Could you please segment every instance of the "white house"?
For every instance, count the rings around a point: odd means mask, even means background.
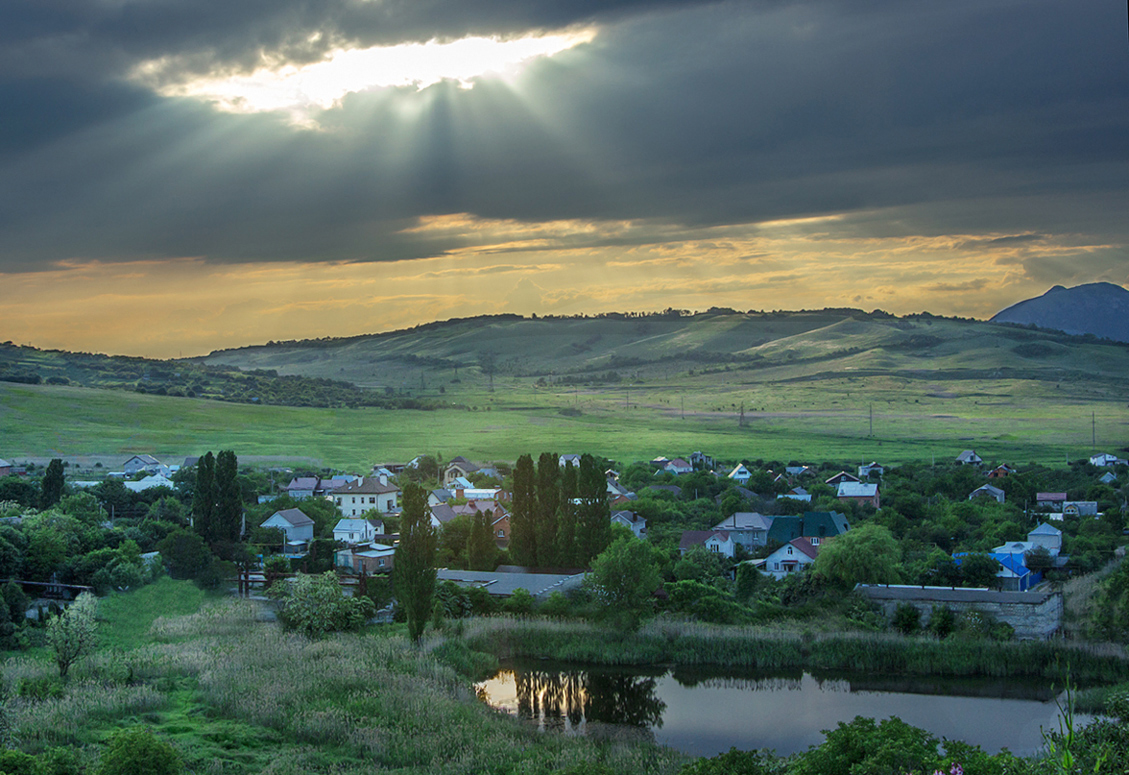
[[[1127,461],[1109,453],[1102,453],[1090,457],[1089,461],[1091,465],[1098,467],[1109,467],[1119,465],[1128,465]]]
[[[313,536],[314,521],[299,509],[294,508],[277,511],[259,526],[265,528],[275,528],[283,530],[286,535],[287,542],[291,544],[304,543],[311,541]]]
[[[817,555],[817,548],[812,545],[808,539],[801,537],[792,540],[762,560],[754,561],[754,563],[762,573],[779,579],[791,574],[805,570],[813,563]]]
[[[743,464],[738,464],[728,475],[728,477],[741,485],[745,485],[751,477],[751,473],[747,467]]]
[[[132,476],[140,472],[145,472],[153,474],[159,473],[164,468],[164,473],[168,473],[167,467],[164,467],[161,461],[150,455],[145,454],[141,455],[136,455],[132,457],[124,463],[122,469],[127,476]]]
[[[1106,471],[1099,479],[1099,481],[1104,484],[1110,485],[1118,481],[1116,476],[1111,472]]]
[[[765,546],[767,542],[767,536],[774,518],[755,512],[736,512],[713,527],[714,532],[724,531],[728,532],[734,544],[740,544],[750,551],[758,547]]]
[[[387,476],[383,475],[379,477],[365,478],[358,482],[350,483],[338,489],[333,497],[343,516],[350,517],[357,517],[374,510],[384,514],[394,512],[399,505],[400,488],[389,482]]]
[[[718,553],[731,558],[735,553],[736,545],[730,532],[709,530],[710,531],[683,531],[679,547],[680,554],[684,554],[695,546],[704,545],[709,551]]]
[[[960,465],[979,465],[983,463],[983,459],[972,450],[965,450],[957,456],[956,463]]]
[[[873,474],[880,476],[884,475],[884,467],[876,462],[871,462],[859,466],[858,471],[858,475],[860,479],[865,479],[869,477]]]
[[[797,486],[793,488],[788,492],[777,496],[777,500],[784,499],[790,499],[810,503],[812,498],[811,494],[802,487]]]
[[[336,541],[352,545],[372,542],[376,537],[384,534],[383,521],[354,518],[346,518],[338,521],[333,530],[333,536]]]
[[[1095,501],[1064,501],[1062,504],[1062,514],[1065,516],[1098,516],[1098,503]]]
[[[687,474],[692,472],[693,468],[691,464],[682,458],[677,458],[666,463],[662,470],[678,475]]]
[[[647,524],[646,519],[638,515],[631,511],[623,510],[614,512],[609,519],[614,524],[620,524],[630,529],[637,539],[646,536],[646,528]]]
[[[579,469],[581,456],[578,454],[565,454],[559,456],[559,466],[563,468],[567,465],[575,466]]]

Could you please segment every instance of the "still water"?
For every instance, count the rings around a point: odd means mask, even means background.
[[[801,751],[824,741],[823,731],[860,715],[880,719],[896,716],[939,737],[962,740],[994,753],[1005,747],[1017,754],[1034,753],[1042,747],[1041,729],[1057,729],[1058,713],[1051,685],[1015,681],[918,678],[887,678],[854,674],[840,675],[800,673],[772,674],[736,674],[690,670],[581,668],[541,663],[506,665],[496,676],[478,685],[480,697],[494,707],[533,721],[543,728],[581,735],[626,728],[651,737],[657,742],[696,756],[711,756],[735,746],[740,749],[770,748],[783,755]]]

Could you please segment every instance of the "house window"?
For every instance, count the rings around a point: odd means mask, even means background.
[[[503,530],[498,530],[497,532],[497,536],[500,537],[504,537],[504,535],[505,535]]]
[[[376,498],[374,497],[370,497],[369,499],[369,503],[372,504],[376,502]]]
[[[341,506],[342,504],[342,498],[338,497],[337,499],[336,497],[336,504],[337,506]]]
[[[378,567],[383,567],[385,563],[385,559],[382,557],[378,559]]]
[[[814,546],[818,546],[820,542],[820,538],[818,537],[814,537],[810,538],[810,543]]]
[[[793,554],[793,550],[792,547],[788,547],[787,553],[788,555],[792,555]]]

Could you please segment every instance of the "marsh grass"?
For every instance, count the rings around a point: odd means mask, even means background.
[[[491,617],[468,620],[464,631],[469,647],[493,654],[501,659],[536,658],[609,665],[677,664],[772,670],[804,668],[921,675],[1060,678],[1068,667],[1075,682],[1088,683],[1129,678],[1129,662],[1122,648],[1100,644],[1087,645],[1054,641],[1003,642],[952,638],[942,641],[925,637],[909,638],[890,633],[817,633],[755,627],[734,627],[655,619],[633,634],[616,633],[589,623]]]

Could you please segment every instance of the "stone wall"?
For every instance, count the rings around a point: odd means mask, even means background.
[[[990,616],[997,621],[1009,624],[1015,631],[1016,639],[1047,639],[1061,628],[1063,613],[1063,598],[1061,592],[1008,592],[980,589],[896,586],[858,585],[857,590],[879,605],[888,620],[892,618],[898,606],[904,603],[912,605],[921,612],[923,626],[927,624],[935,606],[947,606],[958,614],[967,611],[977,611]]]

